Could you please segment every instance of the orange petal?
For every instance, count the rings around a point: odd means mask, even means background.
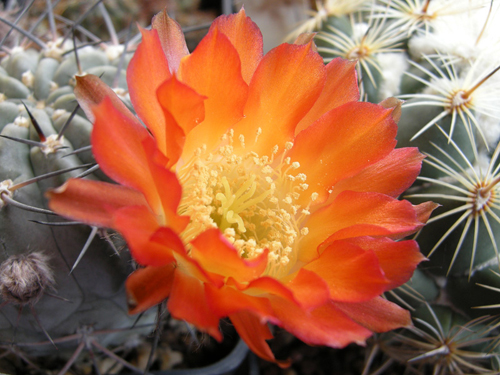
[[[240,58],[242,75],[243,78],[248,85],[263,55],[263,44],[262,35],[258,27],[246,14],[243,8],[236,14],[224,15],[217,18],[212,24],[210,30],[217,28],[222,33],[227,36],[230,41],[236,49]]]
[[[157,92],[158,101],[163,109],[165,117],[166,133],[166,155],[169,160],[169,165],[174,165],[180,157],[184,145],[185,137],[194,127],[204,120],[205,113],[204,104],[205,97],[198,94],[188,86],[177,80],[176,76],[174,75],[162,84],[159,88]]]
[[[216,28],[204,37],[193,53],[182,60],[178,73],[180,80],[192,88],[201,95],[207,97],[204,103],[205,107],[205,120],[194,128],[187,136],[184,151],[185,159],[189,160],[193,151],[205,144],[209,151],[220,142],[220,137],[235,123],[241,119],[248,92],[248,87],[241,75],[241,65],[238,53],[227,37]]]
[[[194,325],[199,329],[206,332],[219,341],[222,341],[222,335],[218,327],[219,319],[210,308],[207,302],[203,283],[196,278],[190,276],[185,274],[178,269],[175,273],[171,294],[168,303],[167,308],[174,318],[185,320]]]
[[[169,236],[168,240],[161,244],[153,241],[152,237],[154,233],[160,230],[156,217],[147,207],[141,206],[135,206],[131,207],[127,207],[117,211],[114,218],[113,227],[123,235],[130,249],[131,254],[138,263],[142,265],[155,266],[162,266],[175,260],[172,252],[184,251],[184,247],[181,240],[178,237],[170,228],[161,228],[162,231],[167,231]]]
[[[184,35],[181,26],[174,20],[168,16],[166,9],[153,16],[152,24],[152,28],[157,31],[162,48],[168,62],[169,69],[172,74],[177,71],[181,60],[185,56],[189,54]]]
[[[258,258],[248,261],[241,258],[238,254],[237,250],[229,243],[218,229],[209,229],[202,233],[190,242],[192,246],[191,255],[206,271],[222,275],[225,277],[232,277],[241,282],[245,282],[250,281],[258,277],[263,273],[267,266],[267,252],[262,253]]]
[[[385,276],[390,282],[387,286],[387,290],[393,289],[407,282],[411,277],[415,269],[420,262],[426,259],[420,252],[417,242],[412,240],[402,241],[394,241],[388,238],[359,237],[346,240],[343,240],[358,246],[365,250],[372,250],[376,255]]]
[[[266,323],[261,323],[258,317],[253,314],[253,313],[245,311],[240,311],[229,316],[235,328],[240,336],[254,353],[264,360],[275,363],[282,368],[286,368],[290,366],[291,361],[279,361],[275,359],[274,355],[265,340],[273,339],[273,337]]]
[[[135,314],[143,312],[165,300],[170,294],[175,268],[175,263],[171,263],[161,267],[148,267],[139,269],[135,271],[126,279],[127,301],[129,309],[129,314]]]
[[[366,339],[371,336],[371,332],[353,321],[345,314],[336,308],[332,303],[328,303],[310,312],[305,311],[288,301],[277,298],[271,300],[272,305],[276,315],[282,322],[282,327],[309,345],[324,345],[336,348],[342,348],[351,343],[355,343],[363,345]]]
[[[317,259],[306,265],[304,268],[313,272],[323,279],[328,285],[331,299],[335,301],[352,302],[360,302],[369,300],[374,298],[386,291],[388,282],[383,273],[376,255],[373,251],[366,251],[359,247],[344,241],[335,241],[326,248]]]
[[[163,111],[156,97],[156,92],[159,86],[167,79],[171,77],[167,60],[162,48],[158,34],[156,30],[147,30],[140,28],[142,36],[142,41],[137,48],[127,68],[127,81],[131,101],[136,112],[153,134],[161,151],[166,154],[166,127]]]
[[[128,108],[112,89],[107,85],[97,76],[91,74],[87,74],[83,76],[75,76],[76,81],[77,83],[75,87],[74,92],[79,104],[84,111],[88,119],[93,123],[95,119],[93,109],[96,105],[100,104],[107,96],[116,109],[129,119],[129,121],[137,125],[141,126],[137,118],[132,114]]]
[[[362,103],[352,102],[331,110],[312,125],[297,135],[293,147],[288,154],[294,162],[299,162],[300,166],[296,172],[306,174],[309,194],[304,193],[301,197],[303,201],[308,200],[311,193],[315,192],[319,194],[318,203],[327,200],[328,192],[338,181],[353,176],[364,168],[387,156],[393,149],[396,143],[395,137],[397,132],[397,127],[391,116],[391,111],[371,103]]]
[[[289,282],[284,285],[291,290],[295,300],[297,300],[301,307],[308,310],[319,306],[327,302],[329,298],[329,289],[327,283],[321,277],[314,273],[303,268],[301,268],[294,278]]]
[[[326,71],[321,57],[313,51],[310,43],[306,45],[297,45],[283,44],[275,48],[265,55],[261,61],[250,83],[248,99],[244,112],[245,118],[234,127],[236,136],[243,135],[247,146],[260,155],[269,155],[276,144],[281,150],[286,142],[293,140],[295,128],[300,121],[312,107],[318,98],[324,86]],[[257,137],[259,131],[262,130],[262,134]]]
[[[57,189],[49,190],[45,195],[50,199],[49,208],[61,215],[69,218],[78,220],[91,225],[102,227],[113,227],[113,216],[116,211],[124,207],[132,205],[146,205],[146,201],[141,193],[135,190],[119,185],[96,181],[81,179],[71,179]]]
[[[432,214],[433,210],[440,206],[439,204],[432,202],[425,202],[418,205],[414,206],[413,206],[416,212],[419,221],[423,222],[421,223],[426,223],[429,219],[430,215]]]
[[[295,135],[307,128],[324,114],[333,109],[351,101],[357,102],[359,99],[359,93],[356,72],[356,61],[351,61],[340,58],[336,58],[326,65],[326,82],[320,96],[314,105],[300,122],[295,130]]]
[[[148,165],[149,179],[149,195],[147,198],[151,209],[157,214],[160,225],[170,227],[180,234],[186,227],[190,220],[188,216],[179,216],[177,213],[179,204],[182,197],[182,187],[175,173],[165,167],[169,160],[156,148],[155,141],[151,138],[147,138],[142,143],[142,147],[146,155],[146,160]],[[146,174],[142,178],[148,178]]]
[[[242,284],[238,283],[234,278],[228,278],[227,285],[235,287],[240,290],[255,296],[263,296],[267,298],[271,296],[278,296],[281,298],[289,300],[295,304],[299,304],[295,298],[291,290],[278,280],[272,277],[264,276],[254,280],[247,284]]]
[[[349,191],[343,191],[331,204],[312,213],[305,225],[309,228],[309,234],[302,239],[299,259],[307,263],[318,256],[317,246],[328,238],[334,240],[363,236],[403,236],[416,231],[424,224],[418,220],[414,207],[407,201],[399,201],[391,197],[377,193],[361,193]]]
[[[347,179],[342,180],[337,183],[328,201],[332,201],[341,192],[345,190],[349,190],[361,192],[376,192],[388,195],[394,197],[398,196],[411,186],[420,172],[422,161],[424,156],[418,152],[418,148],[402,148],[400,149],[395,149],[386,157],[374,164],[370,165],[357,174]]]
[[[257,315],[261,321],[274,321],[272,314],[273,312],[270,304],[267,298],[250,295],[231,287],[225,286],[219,289],[209,284],[205,284],[205,288],[207,299],[212,311],[220,317],[225,317],[243,310],[251,311]]]
[[[334,303],[335,307],[342,311],[352,319],[372,331],[377,332],[384,332],[403,327],[409,327],[412,325],[410,313],[397,305],[386,300],[381,297],[377,297],[370,301],[359,303],[346,303],[336,302]]]
[[[148,164],[145,152],[142,146],[142,141],[150,136],[144,127],[132,122],[124,115],[119,110],[115,108],[110,100],[107,97],[102,103],[94,107],[95,122],[91,138],[93,153],[101,168],[109,177],[123,185],[131,187],[143,192],[147,196],[151,191],[152,186],[148,177]]]

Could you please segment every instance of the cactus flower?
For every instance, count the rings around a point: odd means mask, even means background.
[[[127,70],[130,97],[140,121],[122,104],[116,95],[95,76],[78,77],[76,92],[82,107],[94,122],[91,147],[102,170],[118,184],[76,179],[49,193],[50,207],[60,214],[98,226],[114,228],[124,236],[137,263],[142,266],[129,277],[127,284],[131,314],[143,311],[168,298],[168,308],[173,317],[186,320],[220,341],[219,320],[227,316],[248,346],[259,356],[285,367],[289,362],[276,360],[266,341],[272,337],[267,322],[286,329],[308,344],[341,347],[353,342],[361,344],[372,334],[412,324],[407,311],[382,298],[381,294],[406,282],[423,256],[414,240],[396,241],[421,228],[435,206],[430,202],[418,206],[396,199],[418,176],[423,156],[414,148],[395,149],[399,103],[389,99],[379,105],[359,101],[355,63],[336,58],[325,67],[312,42],[303,37],[295,44],[282,44],[263,56],[261,32],[242,10],[238,14],[219,17],[196,49],[189,55],[180,27],[164,12],[154,17],[152,30],[141,30],[143,38]]]

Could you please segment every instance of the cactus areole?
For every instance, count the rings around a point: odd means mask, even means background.
[[[248,346],[261,357],[287,367],[289,360],[276,360],[265,340],[272,338],[267,322],[283,327],[307,343],[335,347],[364,342],[373,333],[411,325],[409,313],[379,295],[408,281],[418,263],[424,259],[414,241],[396,241],[421,228],[435,206],[429,202],[415,206],[396,197],[412,184],[420,170],[422,157],[415,148],[395,149],[399,101],[387,100],[378,105],[359,101],[354,63],[337,58],[325,66],[311,43],[282,44],[263,56],[261,32],[242,10],[237,14],[217,18],[197,48],[189,55],[180,27],[164,12],[154,17],[152,30],[141,30],[143,39],[126,71],[131,100],[144,126],[96,76],[80,76],[75,91],[80,105],[93,120],[92,149],[102,170],[119,184],[74,179],[48,194],[52,210],[96,226],[115,228],[124,236],[136,261],[142,266],[127,279],[130,313],[142,312],[167,298],[169,312],[220,340],[219,319],[227,316]]]

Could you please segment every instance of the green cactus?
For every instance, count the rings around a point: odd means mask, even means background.
[[[132,329],[137,318],[128,315],[124,290],[124,281],[133,268],[128,252],[117,251],[125,246],[115,235],[98,228],[90,228],[83,224],[67,222],[46,209],[45,190],[59,186],[70,177],[100,179],[90,148],[90,134],[92,126],[78,106],[73,92],[75,74],[97,74],[127,102],[127,88],[124,69],[130,56],[124,55],[124,47],[103,43],[99,46],[84,46],[84,42],[60,37],[51,42],[44,42],[40,48],[25,48],[20,45],[11,49],[0,63],[0,314],[0,346],[10,352],[12,346],[31,356],[53,355],[68,356],[92,342],[103,347],[119,344],[145,330]],[[141,325],[150,324],[153,317],[150,313],[150,318],[141,320]],[[121,51],[116,55],[112,47]],[[105,329],[107,334],[98,334]]]
[[[393,1],[385,0],[367,1],[343,13],[338,11],[339,7],[349,8],[342,0],[325,0],[318,3],[315,16],[305,23],[301,31],[318,31],[316,38],[319,51],[327,62],[337,56],[358,59],[358,73],[362,100],[377,102],[390,94],[404,100],[397,138],[399,147],[417,147],[426,155],[420,176],[403,197],[415,204],[431,200],[441,205],[416,238],[424,255],[429,256],[429,261],[423,262],[409,283],[388,297],[411,309],[418,330],[426,327],[431,333],[404,331],[394,334],[379,335],[374,342],[364,374],[374,370],[376,353],[382,353],[382,367],[373,373],[380,374],[394,362],[406,364],[408,373],[497,373],[498,353],[492,348],[473,346],[473,342],[493,342],[499,333],[496,320],[486,318],[485,314],[499,313],[498,284],[500,234],[500,200],[499,153],[500,123],[498,114],[500,55],[491,47],[498,39],[492,28],[498,4],[487,1],[477,3],[415,0]],[[460,351],[456,358],[434,355],[431,347],[441,339],[452,341],[461,337],[464,330],[482,336],[475,341],[455,344]],[[409,345],[438,332],[432,344],[420,342],[420,353],[415,349],[411,355],[403,350],[393,350],[399,345],[407,350]],[[473,33],[468,42],[464,30]]]

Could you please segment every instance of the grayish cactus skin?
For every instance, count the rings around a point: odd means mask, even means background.
[[[126,250],[119,254],[98,234],[74,270],[70,272],[93,229],[83,224],[58,226],[46,225],[39,222],[67,222],[56,215],[28,211],[17,207],[7,201],[4,196],[26,205],[46,209],[45,190],[59,186],[70,177],[76,177],[87,169],[83,167],[21,187],[11,192],[7,189],[2,192],[0,215],[0,262],[3,280],[0,299],[0,345],[16,345],[30,355],[64,354],[66,349],[72,351],[81,341],[77,340],[57,342],[59,339],[74,335],[81,331],[117,330],[105,335],[99,335],[99,342],[104,345],[118,344],[140,331],[131,329],[137,317],[128,316],[124,286],[125,280],[132,270],[132,262]],[[124,68],[127,62],[116,57],[111,60],[99,46],[78,49],[78,66],[74,53],[63,54],[57,51],[16,48],[0,61],[0,134],[5,137],[0,137],[0,182],[5,181],[5,186],[18,184],[38,176],[95,162],[90,150],[69,156],[73,150],[89,146],[92,126],[80,109],[72,118],[71,113],[77,105],[73,91],[75,74],[79,72],[97,74],[126,99],[127,88]],[[10,295],[13,288],[11,267],[20,257],[30,257],[44,260],[52,282],[39,282],[40,292],[19,303]],[[21,143],[6,137],[40,142],[25,105],[47,138],[57,135],[71,118],[58,149]],[[113,236],[117,248],[124,249],[124,242]],[[98,179],[104,176],[98,172],[84,178]],[[56,341],[56,348],[48,339]],[[38,280],[43,280],[43,275],[38,275]],[[31,269],[36,274],[40,269]]]

